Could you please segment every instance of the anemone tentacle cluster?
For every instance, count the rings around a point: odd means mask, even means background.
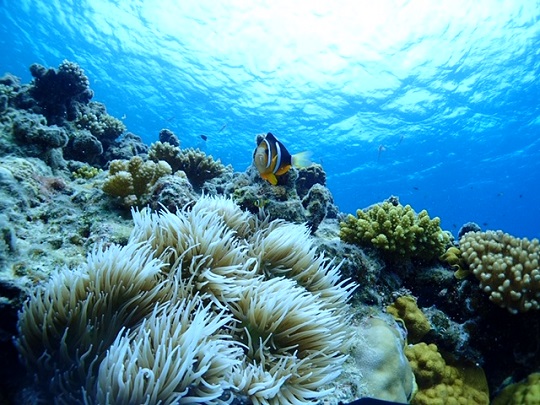
[[[255,404],[292,404],[313,402],[332,391],[329,383],[340,374],[353,333],[345,309],[354,286],[339,279],[338,267],[316,253],[305,227],[264,219],[242,211],[231,199],[203,197],[197,203],[174,214],[170,212],[133,211],[135,225],[127,246],[98,246],[89,256],[86,264],[74,270],[63,269],[33,292],[20,313],[17,346],[29,369],[34,371],[43,389],[57,403],[119,404],[226,403],[236,395],[247,397]]]

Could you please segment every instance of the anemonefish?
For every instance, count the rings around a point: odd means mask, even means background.
[[[257,146],[253,153],[253,158],[254,164],[259,172],[261,177],[269,182],[273,185],[276,185],[278,181],[277,177],[286,173],[292,166],[299,167],[303,167],[307,166],[311,163],[309,159],[310,152],[303,152],[293,155],[290,154],[285,147],[270,131],[267,135],[257,135]]]

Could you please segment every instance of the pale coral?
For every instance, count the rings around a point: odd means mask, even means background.
[[[496,304],[514,314],[527,311],[540,309],[540,243],[538,239],[529,240],[517,238],[501,231],[489,231],[485,232],[468,232],[460,240],[460,249],[462,253],[462,257],[478,280],[483,291],[489,295],[489,299]]]

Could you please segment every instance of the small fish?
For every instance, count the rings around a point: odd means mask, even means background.
[[[381,145],[383,144],[379,145],[378,150],[378,156],[377,160],[381,159],[380,158],[381,153],[385,151],[386,151],[386,149],[385,145]]]
[[[208,137],[206,135],[202,134],[201,133],[200,137],[203,141],[207,141]]]
[[[269,182],[273,185],[276,185],[278,181],[277,177],[285,174],[292,166],[299,167],[304,167],[312,163],[309,158],[310,152],[303,152],[293,155],[290,154],[282,143],[276,139],[274,135],[270,132],[266,135],[259,135],[257,138],[257,146],[253,153],[253,158],[254,164],[259,172],[261,177]]]
[[[220,133],[221,132],[225,129],[227,128],[227,124],[226,123],[222,125],[218,132]]]

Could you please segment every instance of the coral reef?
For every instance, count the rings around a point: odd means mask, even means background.
[[[189,148],[187,149],[183,149],[179,155],[179,170],[184,171],[191,184],[196,188],[201,188],[205,182],[220,176],[226,171],[232,169],[224,166],[219,159],[217,161],[198,149]]]
[[[329,383],[339,375],[352,334],[346,309],[353,286],[340,280],[337,267],[315,252],[306,228],[277,221],[262,220],[240,210],[231,200],[204,197],[188,209],[173,213],[134,212],[135,227],[126,246],[96,246],[85,264],[75,270],[65,269],[54,274],[48,282],[33,290],[20,315],[18,347],[29,369],[36,373],[42,392],[55,397],[56,403],[73,403],[83,399],[87,403],[102,403],[112,398],[119,403],[153,403],[178,401],[222,403],[231,395],[248,396],[253,403],[264,404],[304,403],[329,394],[331,390]],[[288,244],[282,244],[283,234],[294,235]]]
[[[537,312],[536,263],[539,243],[488,232],[474,241],[471,232],[481,232],[479,225],[468,223],[459,230],[459,246],[440,227],[437,219],[400,205],[397,196],[362,211],[368,233],[379,227],[370,240],[359,238],[360,219],[340,214],[326,185],[326,174],[320,164],[287,171],[275,187],[262,179],[253,166],[240,174],[199,150],[180,148],[180,139],[169,129],[160,130],[159,142],[149,147],[93,99],[88,78],[77,64],[65,61],[56,69],[33,65],[33,82],[24,85],[18,77],[6,74],[0,80],[0,359],[11,367],[0,370],[0,403],[34,403],[42,392],[49,403],[103,403],[232,402],[238,404],[322,403],[334,405],[368,395],[405,402],[411,398],[411,372],[403,358],[404,325],[410,342],[422,340],[426,363],[424,369],[416,368],[419,380],[433,367],[431,388],[422,387],[415,401],[435,403],[434,394],[451,401],[487,398],[484,379],[471,362],[484,368],[491,393],[497,393],[509,383],[531,376],[530,382],[504,390],[518,402],[534,401],[540,364],[540,319]],[[20,357],[39,379],[24,379]],[[340,220],[350,229],[348,243],[340,238]],[[244,210],[226,199],[200,196],[232,196]],[[105,198],[104,186],[120,197]],[[128,207],[149,207],[130,215]],[[434,344],[445,365],[429,349]],[[396,322],[385,311],[402,319]]]
[[[486,232],[468,232],[460,240],[460,249],[462,253],[462,257],[474,275],[480,282],[481,289],[489,296],[489,300],[514,314],[527,311],[540,309],[540,243],[538,239],[529,240],[516,238],[500,231],[488,231]]]
[[[393,304],[387,306],[387,312],[396,318],[403,321],[407,330],[408,343],[418,343],[431,330],[431,326],[427,318],[424,314],[418,307],[416,299],[411,296],[401,296],[396,299]]]
[[[253,165],[248,168],[246,173],[234,176],[225,189],[225,194],[230,194],[240,206],[252,212],[258,212],[261,208],[272,218],[279,218],[298,223],[306,223],[314,233],[325,218],[336,218],[338,210],[333,202],[333,198],[325,185],[326,175],[319,164],[300,169],[292,168],[280,177],[279,185],[273,186],[261,178]]]
[[[89,89],[89,81],[83,70],[75,63],[65,60],[59,66],[57,70],[50,68],[48,69],[43,66],[38,64],[34,64],[30,66],[30,72],[34,78],[34,82],[29,91],[30,95],[36,100],[39,107],[38,111],[46,117],[49,125],[57,124],[62,125],[65,116],[73,116],[75,109],[74,102],[88,103],[93,96],[93,92]]]
[[[4,128],[4,136],[10,133],[19,144],[17,155],[40,157],[45,153],[49,155],[45,160],[53,168],[65,167],[64,159],[76,160],[104,167],[107,162],[103,155],[114,142],[126,129],[121,121],[107,114],[105,106],[98,102],[90,101],[94,93],[89,87],[89,80],[80,67],[73,62],[63,61],[57,69],[48,68],[38,64],[31,65],[30,70],[34,79],[31,84],[21,85],[19,79],[6,75],[0,82],[2,95],[0,113],[0,122],[7,124]],[[10,148],[9,152],[15,151],[9,144],[9,138],[3,140],[3,149]]]
[[[534,405],[540,403],[540,373],[536,372],[531,374],[524,380],[517,383],[511,384],[503,389],[492,401],[492,405]]]
[[[382,319],[373,317],[365,320],[357,330],[361,337],[357,346],[353,347],[350,355],[363,377],[359,384],[363,396],[402,403],[409,403],[416,390],[415,378],[410,365],[404,353],[405,341],[397,326]]]
[[[192,186],[197,190],[201,191],[209,181],[219,178],[228,172],[232,172],[231,166],[225,167],[220,160],[214,160],[212,156],[208,156],[204,152],[197,149],[190,148],[182,150],[174,143],[178,143],[174,134],[166,132],[168,130],[161,130],[160,137],[164,139],[173,139],[173,144],[159,141],[152,144],[148,153],[149,158],[154,161],[162,160],[168,163],[171,167],[173,173],[180,171],[184,172]]]
[[[110,164],[108,176],[103,184],[103,191],[108,194],[122,199],[122,203],[125,207],[140,206],[144,204],[152,186],[162,177],[171,174],[172,170],[168,163],[161,161],[156,162],[148,161],[145,162],[140,156],[135,156],[128,161],[124,160],[113,160]]]
[[[356,218],[350,214],[341,224],[340,238],[344,241],[366,246],[373,246],[383,251],[389,258],[400,259],[419,259],[427,261],[434,260],[444,253],[446,247],[450,241],[450,236],[440,228],[440,219],[436,217],[430,220],[428,213],[424,210],[417,214],[409,205],[404,206],[386,201],[380,204],[375,205],[365,210],[358,210]]]
[[[436,345],[422,342],[406,347],[405,353],[410,362],[415,375],[418,386],[418,391],[410,403],[414,405],[454,404],[489,404],[489,397],[487,383],[482,369],[472,364],[448,364],[439,351]]]

